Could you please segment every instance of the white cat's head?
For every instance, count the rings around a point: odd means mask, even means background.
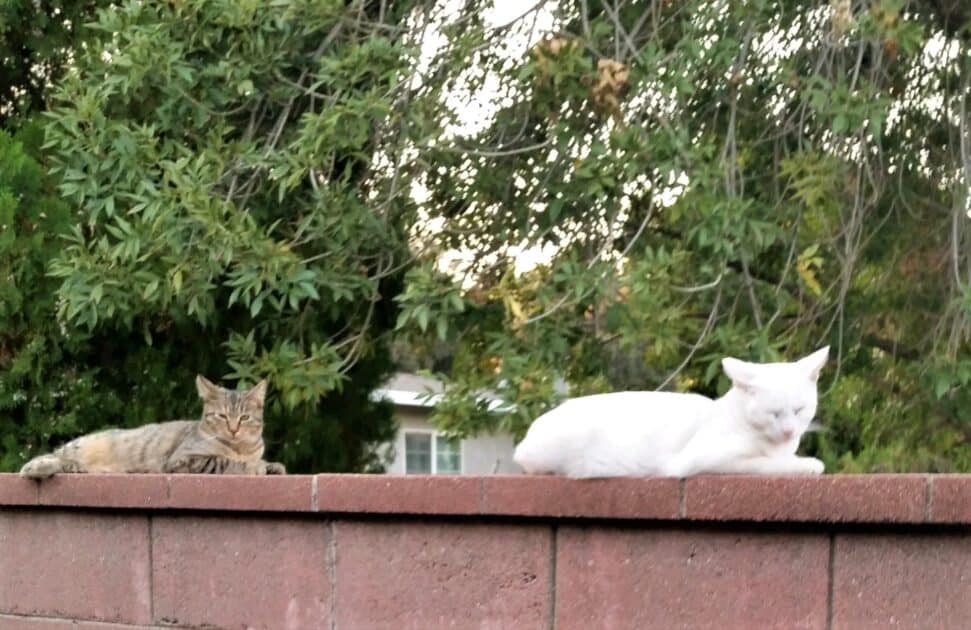
[[[817,382],[820,372],[828,357],[829,350],[827,346],[795,362],[759,364],[751,363],[732,358],[722,359],[723,369],[739,394],[745,420],[771,443],[780,445],[799,439],[808,428],[815,415],[817,407]]]

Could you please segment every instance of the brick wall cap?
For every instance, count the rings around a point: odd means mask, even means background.
[[[778,476],[701,476],[683,480],[660,478],[628,478],[593,480],[574,480],[549,476],[500,475],[484,476],[417,476],[328,474],[255,477],[188,475],[61,475],[38,483],[9,474],[0,474],[0,507],[37,506],[113,509],[293,512],[336,514],[480,516],[553,519],[839,523],[971,524],[971,475],[881,474],[870,475]]]

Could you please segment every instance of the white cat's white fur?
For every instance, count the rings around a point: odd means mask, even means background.
[[[575,478],[660,475],[681,478],[702,473],[821,474],[825,465],[818,459],[795,455],[801,437],[808,428],[817,410],[817,378],[829,355],[827,346],[795,363],[753,364],[729,357],[722,360],[723,369],[733,384],[730,390],[716,401],[700,395],[663,392],[618,392],[570,399],[536,419],[515,451],[514,459],[529,474],[563,474]]]

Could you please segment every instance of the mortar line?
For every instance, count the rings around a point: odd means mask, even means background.
[[[932,521],[933,513],[933,507],[934,489],[933,478],[928,474],[925,479],[925,494],[924,517],[924,521],[928,523]]]
[[[154,580],[155,576],[154,569],[154,518],[150,512],[147,516],[148,520],[148,568],[149,610],[151,623],[155,625],[154,592]]]
[[[550,630],[555,630],[556,626],[557,570],[557,554],[558,526],[552,523],[550,533],[550,581],[549,596],[550,600],[549,609],[549,626]]]
[[[134,630],[145,630],[147,626],[142,624],[119,621],[112,622],[96,620],[82,620],[54,615],[35,613],[0,612],[0,621],[5,619],[24,620],[43,620],[64,621],[71,625],[72,628],[79,622],[86,624],[96,629],[101,627],[114,630],[118,628],[131,628]],[[179,625],[165,625],[166,630],[193,630],[189,626]],[[153,622],[152,628],[156,627]]]
[[[328,542],[328,548],[327,559],[330,588],[330,604],[329,608],[330,618],[330,630],[337,630],[337,582],[336,559],[337,550],[336,527],[335,521],[331,519],[329,525],[330,540]]]
[[[827,630],[832,630],[833,626],[834,604],[834,584],[835,544],[835,533],[830,532],[829,537],[828,564],[827,571],[827,602],[826,625]]]
[[[487,502],[487,495],[486,497],[487,490],[484,476],[478,480],[478,511],[480,515],[485,514]]]
[[[686,479],[681,477],[678,481],[678,490],[679,494],[678,499],[678,517],[683,520],[686,516]]]

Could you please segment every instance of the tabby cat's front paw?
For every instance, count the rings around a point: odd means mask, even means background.
[[[53,454],[49,454],[36,457],[25,464],[19,472],[24,477],[35,480],[40,480],[48,478],[63,470],[62,464],[59,458]]]
[[[266,475],[286,475],[286,470],[284,465],[280,463],[274,462],[266,462]]]
[[[174,473],[182,473],[189,472],[189,460],[186,458],[181,458],[177,459],[171,459],[163,463],[162,472],[167,474]]]

